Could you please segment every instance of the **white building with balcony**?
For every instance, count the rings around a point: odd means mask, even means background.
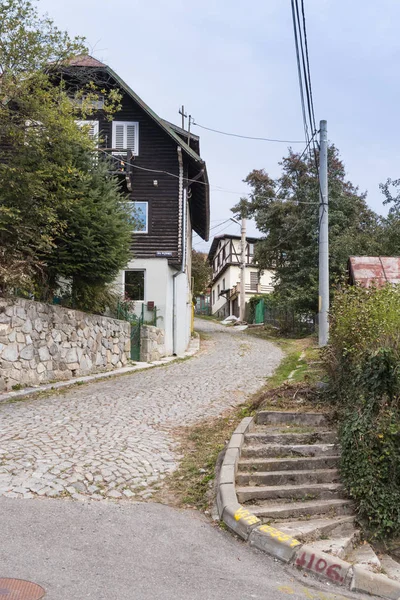
[[[212,266],[213,274],[211,293],[211,314],[220,317],[232,315],[239,317],[240,303],[240,276],[241,254],[241,237],[236,235],[224,234],[214,237],[209,253],[208,260]],[[272,293],[274,272],[267,270],[260,271],[254,260],[254,248],[259,239],[247,236],[245,254],[246,258],[245,281],[246,303],[253,295]]]

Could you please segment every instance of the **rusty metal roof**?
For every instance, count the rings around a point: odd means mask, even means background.
[[[80,55],[72,58],[67,61],[68,66],[85,67],[93,67],[102,68],[106,67],[106,65],[89,55]]]
[[[349,274],[351,283],[359,283],[369,288],[372,283],[379,286],[389,282],[393,284],[400,284],[400,257],[369,256],[351,256],[349,259]]]

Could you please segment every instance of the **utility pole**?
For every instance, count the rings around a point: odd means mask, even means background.
[[[329,243],[328,220],[328,149],[327,126],[327,121],[323,120],[320,123],[320,140],[319,191],[320,198],[319,209],[319,318],[318,322],[319,326],[319,347],[325,346],[328,342],[329,328],[328,316],[329,310]]]
[[[191,124],[193,120],[194,123],[194,120],[191,115],[189,115],[188,120],[188,139],[187,143],[190,148],[191,129]]]
[[[179,113],[182,117],[182,129],[185,129],[185,118],[187,118],[187,114],[185,113],[185,109],[183,104],[180,110],[179,108]]]
[[[246,263],[246,219],[242,214],[241,223],[241,261],[240,284],[240,321],[245,321],[245,285]]]

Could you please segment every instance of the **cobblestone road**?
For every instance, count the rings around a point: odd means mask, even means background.
[[[282,357],[280,350],[268,342],[204,320],[197,320],[196,329],[208,334],[199,354],[189,360],[114,379],[72,388],[63,394],[0,405],[0,495],[25,498],[71,496],[77,499],[131,498],[144,499],[150,497],[152,487],[165,478],[166,474],[175,468],[179,457],[179,445],[174,438],[174,428],[220,414],[226,409],[239,403],[261,386],[265,377],[273,371]]]

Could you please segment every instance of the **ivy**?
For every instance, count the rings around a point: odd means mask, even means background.
[[[387,285],[381,288],[344,287],[336,294],[332,310],[330,346],[326,349],[324,359],[330,378],[330,391],[335,399],[340,420],[340,440],[342,449],[341,470],[343,480],[351,497],[355,500],[360,520],[372,537],[385,538],[400,535],[400,290],[398,286]]]

